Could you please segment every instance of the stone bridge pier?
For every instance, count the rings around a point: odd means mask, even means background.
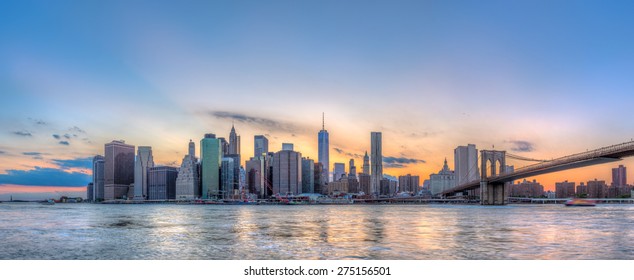
[[[489,177],[501,174],[505,172],[506,165],[505,160],[505,151],[485,150],[481,150],[481,171],[480,194],[480,205],[506,205],[508,200],[509,190],[505,186],[505,182],[497,183],[489,183]],[[487,170],[490,170],[490,175],[487,174]]]

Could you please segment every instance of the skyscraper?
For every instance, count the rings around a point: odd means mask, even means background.
[[[263,154],[267,154],[268,152],[268,140],[265,136],[261,135],[255,135],[254,138],[254,157],[262,156]]]
[[[102,155],[98,155],[93,158],[93,170],[92,168],[93,174],[93,201],[97,201],[96,202],[104,200],[104,195],[105,165],[105,159]]]
[[[272,170],[273,178],[273,194],[285,195],[289,193],[292,194],[297,194],[301,193],[302,187],[302,172],[301,153],[290,150],[282,150],[275,153],[273,157]]]
[[[195,157],[196,153],[195,155],[195,144],[190,138],[190,141],[188,147],[188,155],[193,156],[191,157]]]
[[[220,198],[220,177],[221,153],[222,153],[220,140],[216,138],[214,134],[205,134],[205,138],[201,139],[201,166],[202,188],[202,193],[201,195],[203,199],[216,198]]]
[[[363,161],[362,171],[363,173],[368,175],[370,174],[370,170],[369,157],[367,151],[366,151],[364,156]]]
[[[302,187],[301,192],[304,193],[313,193],[315,192],[314,183],[314,160],[313,160],[309,158],[302,158]]]
[[[382,153],[382,136],[381,132],[371,132],[371,188],[372,194],[378,194],[381,189],[381,181],[383,178]]]
[[[332,180],[334,182],[340,180],[345,173],[345,164],[343,163],[334,163],[333,177]]]
[[[621,187],[627,185],[626,167],[620,164],[617,168],[613,168],[612,171],[612,186],[615,187]]]
[[[349,164],[349,174],[348,172],[349,177],[353,177],[356,178],[357,170],[356,172],[356,167],[354,163],[354,159],[350,159]]]
[[[236,134],[236,132],[234,127],[232,124],[232,126],[229,138],[229,154],[240,154],[240,136]],[[239,163],[236,164],[239,165]]]
[[[230,158],[233,160],[231,164],[233,169],[229,169],[226,171],[231,173],[229,174],[224,174],[224,169],[221,170],[221,177],[224,178],[224,176],[233,176],[233,178],[230,182],[231,185],[223,185],[222,190],[225,195],[233,195],[237,194],[240,186],[240,168],[241,156],[238,154],[228,154],[223,157],[226,158]]]
[[[151,147],[147,146],[139,146],[135,163],[134,178],[134,200],[143,200],[148,199],[148,194],[147,192],[148,188],[147,177],[148,168],[154,167],[154,165]]]
[[[466,184],[466,183],[480,179],[479,169],[478,162],[478,151],[473,143],[466,146],[458,146],[454,151],[454,164],[455,184],[458,185]]]
[[[222,158],[221,170],[220,175],[221,173],[221,185],[222,193],[224,193],[224,197],[226,198],[234,194],[235,176],[235,167],[234,158],[229,157]]]
[[[88,201],[92,201],[94,197],[94,193],[93,195],[94,190],[94,186],[93,182],[89,182],[91,183],[88,183],[87,187],[86,191],[87,190],[86,200]]]
[[[323,113],[322,115],[322,130],[318,134],[318,162],[323,164],[323,168],[322,172],[323,180],[322,180],[326,185],[330,181],[329,178],[329,135],[325,127],[325,121]]]
[[[267,193],[267,184],[268,168],[267,155],[261,155],[254,157],[250,158],[250,160],[246,161],[246,173],[247,185],[250,193],[255,193],[261,198],[265,198]]]
[[[124,141],[113,141],[110,143],[105,144],[104,193],[104,200],[111,200],[127,197],[130,185],[134,183],[134,177],[135,155],[134,146],[126,144]]]
[[[163,166],[154,167],[148,168],[148,180],[147,178],[148,186],[148,200],[171,200],[175,199],[177,174],[178,174],[178,169],[174,167]]]
[[[189,200],[201,197],[199,169],[195,155],[194,141],[190,140],[189,145],[189,153],[183,157],[182,163],[177,176],[176,182],[175,199],[180,200]]]

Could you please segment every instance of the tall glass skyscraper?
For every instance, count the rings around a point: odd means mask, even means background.
[[[318,162],[323,164],[322,177],[323,178],[322,182],[327,183],[329,182],[329,135],[325,127],[325,123],[323,113],[322,115],[322,130],[318,134]]]
[[[122,141],[113,141],[110,143],[105,144],[105,157],[104,180],[104,199],[107,200],[120,199],[128,196],[128,191],[131,185],[134,181],[135,151],[133,145],[129,145]]]
[[[210,133],[205,135],[205,137],[201,141],[201,162],[202,184],[202,199],[216,198],[220,198],[220,177],[221,153],[222,155],[220,140]]]
[[[382,161],[382,136],[381,132],[371,132],[371,190],[373,194],[379,193],[381,189],[381,181],[383,176]]]
[[[254,157],[258,157],[268,153],[268,140],[265,136],[261,135],[255,135],[254,138]]]

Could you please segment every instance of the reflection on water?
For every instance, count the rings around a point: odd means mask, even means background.
[[[567,208],[560,205],[513,205],[497,207],[485,207],[469,205],[396,205],[269,206],[179,205],[94,205],[88,204],[46,205],[18,203],[1,203],[0,209],[0,259],[634,259],[634,205],[601,205],[590,208]]]

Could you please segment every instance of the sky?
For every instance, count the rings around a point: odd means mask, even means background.
[[[321,129],[323,112],[330,137],[330,163],[354,160],[361,167],[363,153],[370,148],[370,131],[382,131],[385,173],[394,176],[407,174],[420,175],[422,181],[441,169],[445,158],[453,170],[453,149],[471,143],[482,149],[495,149],[530,158],[548,159],[629,141],[634,137],[634,122],[630,121],[634,96],[634,1],[180,1],[5,1],[0,3],[0,200],[56,197],[64,195],[85,195],[85,185],[91,180],[90,157],[104,152],[104,144],[116,139],[137,146],[152,146],[156,164],[179,166],[191,138],[198,143],[206,132],[227,138],[233,123],[242,140],[243,160],[253,155],[253,135],[263,134],[269,138],[271,151],[280,150],[282,142],[291,142],[302,155],[317,159],[317,133]],[[634,179],[632,158],[619,162],[534,177],[548,189],[554,189],[554,182],[565,180],[583,182],[596,178],[611,183],[611,168],[626,164],[630,185]],[[529,163],[508,161],[518,168]]]

